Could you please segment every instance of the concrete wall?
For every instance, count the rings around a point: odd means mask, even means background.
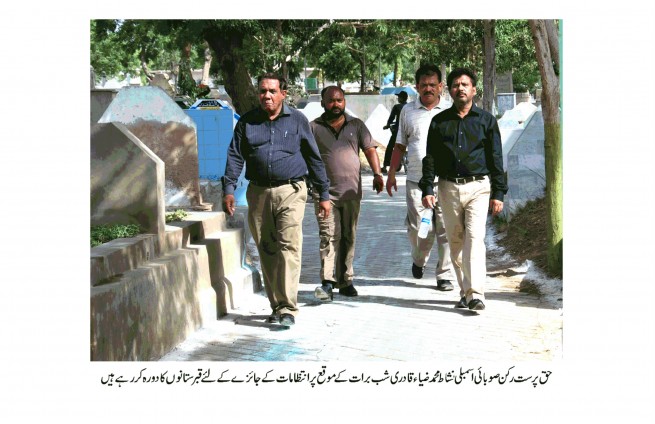
[[[123,125],[110,123],[111,124],[96,124],[91,127],[91,225],[112,224],[138,224],[149,233],[163,234],[165,227],[164,182],[164,162],[157,156]]]
[[[351,110],[358,118],[365,122],[366,122],[380,103],[390,111],[393,105],[397,103],[397,96],[393,95],[364,95],[346,94],[345,98],[347,108]],[[412,100],[411,96],[408,101]]]
[[[159,87],[128,87],[120,90],[99,121],[100,123],[118,122],[123,124],[165,163],[165,205],[184,207],[197,206],[201,204],[196,126],[192,119]]]

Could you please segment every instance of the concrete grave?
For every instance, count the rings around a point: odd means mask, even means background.
[[[505,199],[506,208],[504,210],[504,214],[509,217],[519,208],[528,201],[543,196],[546,183],[545,176],[545,160],[544,143],[545,137],[543,119],[541,110],[536,110],[525,124],[525,128],[520,134],[507,153],[507,161],[506,165],[509,189]]]
[[[123,125],[119,123],[96,124],[91,127],[91,225],[114,224],[138,224],[148,233],[163,234],[165,227],[164,184],[164,163],[146,146]]]
[[[90,112],[90,124],[96,124],[102,116],[108,107],[117,95],[118,91],[117,89],[92,89],[90,93],[91,108]]]
[[[310,122],[322,115],[325,110],[318,102],[310,102],[302,109],[297,109],[306,116]],[[359,117],[351,111],[350,107],[346,107],[345,112],[352,116]]]
[[[514,92],[513,81],[513,77],[511,72],[507,72],[507,73],[496,75],[495,85],[496,93],[510,93]]]
[[[123,124],[165,163],[165,203],[167,207],[193,207],[202,205],[199,183],[198,149],[195,123],[183,111],[160,87],[129,87],[120,90],[99,121],[99,123],[119,122]]]
[[[498,113],[502,115],[505,111],[510,110],[514,108],[516,104],[516,93],[499,93],[496,95],[497,101],[497,107]]]
[[[390,112],[384,105],[378,103],[378,105],[369,116],[365,123],[374,140],[379,144],[386,147],[391,136],[391,129],[383,129],[387,122]]]
[[[345,96],[347,107],[351,110],[363,121],[366,122],[380,103],[389,111],[392,109],[393,105],[397,103],[397,96],[393,95],[378,95],[372,94],[368,95],[352,94],[348,94]],[[411,95],[408,101],[411,101]]]
[[[517,104],[525,103],[530,102],[530,97],[531,97],[529,92],[525,92],[523,93],[516,93],[516,100]]]

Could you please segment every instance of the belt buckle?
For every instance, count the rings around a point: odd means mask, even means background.
[[[456,177],[455,179],[455,183],[458,184],[462,184],[466,183],[466,178],[462,177]]]

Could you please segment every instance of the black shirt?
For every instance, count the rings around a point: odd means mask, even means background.
[[[235,127],[233,138],[228,149],[225,175],[222,180],[224,194],[233,194],[245,161],[246,169],[245,176],[247,180],[264,181],[281,181],[303,177],[308,174],[316,191],[320,196],[320,200],[329,200],[329,181],[315,140],[306,117],[299,111],[284,104],[280,113],[272,122],[266,112],[259,108],[249,111],[240,118]]]
[[[474,105],[463,119],[459,117],[454,104],[452,107],[437,115],[432,119],[428,132],[426,154],[423,160],[423,176],[418,184],[424,195],[434,195],[433,188],[434,175],[441,177],[461,177],[481,175],[489,175],[491,183],[491,199],[503,201],[507,186],[503,165],[502,146],[498,124],[494,116]]]
[[[387,124],[391,129],[393,131],[397,131],[400,115],[402,108],[408,103],[399,103],[393,106],[388,119]]]

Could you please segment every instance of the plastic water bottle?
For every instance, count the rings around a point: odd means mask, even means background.
[[[433,209],[428,208],[423,211],[419,227],[418,236],[420,238],[426,238],[431,227],[432,223]]]

